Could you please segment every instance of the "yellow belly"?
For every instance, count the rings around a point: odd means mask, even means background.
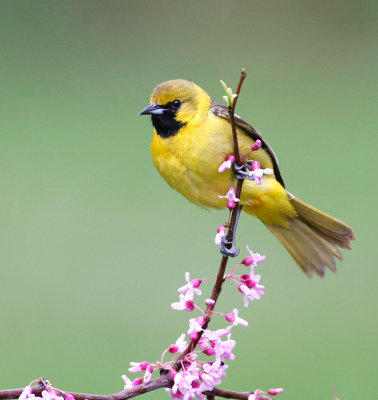
[[[214,116],[213,120],[207,120],[207,124],[201,124],[201,129],[192,129],[182,128],[176,135],[166,138],[162,138],[154,132],[151,146],[151,150],[154,163],[159,172],[171,187],[177,190],[190,201],[202,207],[208,207],[221,208],[226,206],[226,200],[218,197],[220,195],[225,195],[231,186],[236,187],[237,183],[233,176],[233,170],[227,170],[222,173],[218,173],[218,167],[233,151],[232,136],[229,123],[227,121]],[[282,185],[276,181],[273,175],[264,175],[261,186],[250,180],[244,181],[241,199],[241,203],[246,211],[267,223],[286,226],[288,216],[294,216],[295,212]],[[262,148],[250,154],[252,158],[260,162],[262,168],[274,168],[269,156]],[[242,155],[248,154],[254,141],[242,131],[238,131],[239,147]],[[207,127],[205,132],[203,126]]]

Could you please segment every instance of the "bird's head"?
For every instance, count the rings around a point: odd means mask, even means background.
[[[163,82],[154,89],[150,99],[151,104],[140,112],[139,115],[151,115],[153,124],[158,134],[163,137],[169,137],[174,135],[182,128],[188,124],[193,124],[198,123],[205,118],[210,108],[211,100],[207,93],[197,85],[192,82],[180,79]]]

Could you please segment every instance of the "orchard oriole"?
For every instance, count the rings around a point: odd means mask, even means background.
[[[227,107],[214,102],[204,90],[192,82],[179,79],[160,83],[151,94],[150,105],[140,112],[140,115],[151,114],[154,130],[151,147],[153,161],[159,172],[169,185],[181,193],[190,201],[200,206],[218,208],[225,207],[227,201],[217,196],[225,193],[237,183],[233,171],[229,169],[222,173],[218,173],[218,167],[234,151],[231,126]],[[262,168],[269,168],[273,170],[272,174],[264,174],[259,185],[254,180],[245,180],[242,191],[240,201],[244,211],[260,219],[286,248],[303,271],[309,276],[314,272],[321,276],[325,274],[325,267],[335,270],[335,257],[343,259],[337,246],[350,249],[350,243],[355,237],[351,228],[341,221],[307,204],[286,191],[274,152],[258,131],[236,115],[237,132],[240,152],[242,158],[251,151],[251,147],[257,140],[261,140],[261,147],[253,153],[253,159],[259,162]]]

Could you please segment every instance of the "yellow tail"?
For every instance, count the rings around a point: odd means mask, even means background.
[[[351,228],[341,221],[309,205],[295,197],[290,197],[291,203],[299,216],[289,219],[289,226],[286,228],[278,225],[266,224],[267,226],[289,252],[297,263],[307,276],[312,277],[313,271],[320,276],[324,276],[326,267],[330,268],[333,272],[336,269],[334,257],[341,259],[343,258],[337,246],[350,249],[350,242],[356,238]]]

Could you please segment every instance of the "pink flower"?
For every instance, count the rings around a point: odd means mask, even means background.
[[[196,279],[191,280],[190,277],[190,273],[186,271],[185,275],[185,279],[187,283],[187,284],[179,288],[178,291],[180,293],[186,293],[186,298],[189,299],[193,300],[195,294],[200,296],[202,293],[200,289],[197,289],[203,281]]]
[[[273,388],[269,389],[267,393],[270,395],[276,395],[281,393],[285,390],[282,388]]]
[[[24,400],[32,398],[36,397],[35,396],[33,393],[32,387],[30,386],[26,386],[21,394],[19,398],[19,400]]]
[[[217,245],[221,245],[222,241],[222,239],[226,234],[226,230],[225,226],[219,226],[217,230],[217,233],[215,237],[215,244]]]
[[[187,298],[185,295],[181,294],[180,295],[179,297],[180,301],[178,302],[172,303],[171,306],[173,309],[178,310],[183,310],[188,311],[190,312],[194,310],[195,306],[195,304],[193,300]]]
[[[75,400],[73,395],[72,395],[69,393],[67,393],[65,397],[65,400]]]
[[[201,379],[207,386],[206,390],[212,390],[213,386],[221,384],[221,378],[225,377],[226,375],[224,371],[229,367],[219,360],[211,363],[204,363],[202,367],[204,372],[199,375]]]
[[[218,195],[219,198],[224,198],[228,199],[227,204],[227,206],[230,210],[236,207],[236,203],[240,201],[240,199],[236,197],[234,187],[231,187],[227,193],[226,195],[222,196]]]
[[[266,394],[267,393],[260,389],[256,389],[253,394],[251,394],[248,398],[248,400],[272,400],[269,397],[265,396]]]
[[[201,317],[193,318],[189,320],[189,329],[187,333],[188,333],[190,339],[193,340],[197,339],[198,335],[198,331],[199,333],[202,329],[202,325],[203,326],[205,322],[205,318],[202,316]]]
[[[226,316],[225,317],[227,321],[232,323],[234,325],[232,326],[241,325],[246,327],[248,326],[248,322],[245,320],[237,316],[239,312],[237,308],[233,309],[233,313],[226,314]]]
[[[247,248],[247,249],[250,254],[250,256],[243,259],[242,264],[246,265],[247,266],[257,266],[257,264],[265,260],[266,258],[265,254],[261,256],[259,253],[255,253],[249,249],[248,245]]]
[[[257,185],[260,185],[262,182],[262,176],[265,174],[272,174],[273,172],[273,170],[269,168],[261,169],[260,167],[260,163],[257,161],[253,161],[252,164],[252,171],[249,171],[248,174],[254,180]]]
[[[130,362],[131,367],[129,369],[130,372],[138,372],[145,371],[150,364],[146,361],[142,361],[144,362]]]
[[[219,329],[215,331],[207,330],[204,331],[204,333],[203,337],[207,338],[208,340],[213,341],[221,338],[222,337],[230,334],[230,328],[226,328],[228,329]]]
[[[64,400],[62,396],[58,396],[54,390],[46,390],[42,391],[42,399],[47,400]]]
[[[179,372],[174,376],[174,383],[171,389],[168,391],[171,396],[176,399],[190,400],[196,397],[203,398],[202,394],[199,390],[200,386],[199,373],[199,369],[196,362],[192,362],[187,369]]]
[[[187,343],[184,339],[185,339],[185,333],[183,333],[177,340],[175,344],[170,345],[168,350],[169,352],[174,354],[179,352],[182,353],[186,348],[188,344]]]
[[[122,375],[122,378],[124,381],[125,382],[124,389],[127,389],[133,387],[132,381],[125,375]]]
[[[235,156],[231,155],[219,166],[218,171],[220,173],[224,172],[226,169],[230,169],[232,165],[232,164],[235,160]]]
[[[153,367],[151,364],[147,366],[144,377],[143,378],[143,382],[146,383],[150,382],[152,375],[153,371]]]
[[[199,340],[197,346],[202,349],[205,350],[206,350],[212,347],[211,344],[211,343],[206,337],[202,336]]]
[[[260,275],[249,275],[250,279],[248,280],[244,283],[243,282],[239,284],[238,289],[244,296],[244,303],[245,307],[248,307],[250,301],[256,300],[260,299],[263,294],[264,296],[264,286],[259,284],[261,277]]]
[[[223,341],[219,339],[215,342],[216,359],[222,361],[224,361],[224,359],[234,360],[235,356],[232,352],[232,351],[236,344],[236,341],[231,339],[231,334],[228,335],[228,340]]]

